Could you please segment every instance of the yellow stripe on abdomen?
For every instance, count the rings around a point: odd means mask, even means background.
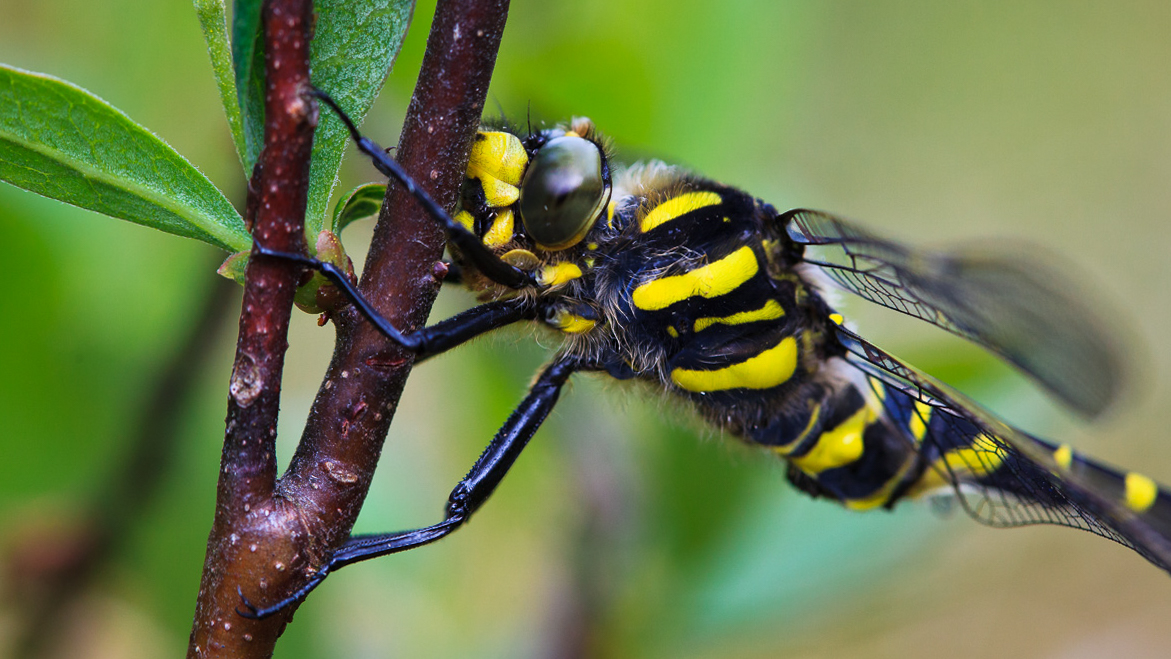
[[[718,194],[710,191],[701,191],[681,194],[658,205],[644,216],[640,223],[640,229],[644,233],[694,210],[705,207],[719,204],[723,201]]]
[[[867,496],[854,499],[846,499],[842,502],[849,510],[864,511],[873,509],[888,503],[896,488],[901,484],[915,462],[912,456],[908,456],[900,469],[883,484],[878,490]]]
[[[908,428],[916,442],[921,443],[926,433],[930,421],[933,408],[929,405],[920,401],[915,401],[908,424]]]
[[[776,300],[769,299],[760,309],[736,313],[725,317],[707,317],[697,319],[694,324],[694,331],[698,333],[710,326],[716,324],[735,325],[758,321],[778,319],[784,316],[784,310]]]
[[[820,402],[811,401],[811,412],[810,417],[804,429],[797,437],[785,444],[772,447],[775,452],[784,457],[786,457],[803,442],[817,424],[820,416],[822,407]]]
[[[875,419],[876,414],[870,406],[865,404],[837,427],[822,433],[808,453],[799,457],[790,458],[791,464],[811,475],[816,475],[824,471],[850,464],[862,456],[864,447],[863,436],[866,429]]]
[[[982,434],[972,438],[970,446],[948,450],[942,457],[935,460],[931,467],[925,472],[909,493],[912,497],[967,478],[979,478],[989,475],[1001,467],[1007,457],[997,442],[987,435]]]
[[[674,383],[683,389],[694,392],[709,392],[741,388],[752,389],[765,389],[777,386],[788,380],[796,370],[797,356],[797,345],[794,337],[787,337],[776,345],[744,361],[715,370],[696,370],[677,368],[671,372],[671,378]]]
[[[679,275],[664,277],[647,282],[637,287],[632,294],[632,303],[639,309],[649,311],[660,310],[694,296],[710,298],[730,293],[754,276],[760,268],[751,246],[743,246],[725,257],[709,264]]]

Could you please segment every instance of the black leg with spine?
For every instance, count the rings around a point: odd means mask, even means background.
[[[375,310],[344,273],[332,264],[301,254],[273,250],[257,245],[257,254],[297,262],[317,270],[339,288],[361,314],[385,336],[403,347],[416,353],[420,359],[438,354],[488,331],[522,320],[537,318],[539,304],[529,298],[519,297],[488,303],[474,307],[451,318],[414,332],[405,333],[395,327]]]
[[[553,408],[565,383],[574,372],[585,367],[574,358],[561,355],[544,369],[524,400],[516,408],[468,473],[449,494],[444,521],[427,527],[403,532],[351,537],[305,585],[286,599],[264,608],[256,607],[240,594],[246,610],[237,610],[240,615],[251,618],[266,617],[303,598],[323,581],[330,573],[350,564],[415,548],[439,540],[463,525],[490,496]]]

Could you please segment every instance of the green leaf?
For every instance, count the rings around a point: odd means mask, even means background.
[[[317,0],[318,19],[311,51],[312,81],[316,87],[329,93],[356,123],[360,124],[380,91],[400,48],[413,11],[414,0]],[[315,237],[322,230],[327,218],[329,198],[336,183],[341,161],[349,136],[343,124],[333,113],[323,107],[314,140],[306,221],[306,236]]]
[[[263,145],[264,115],[264,82],[265,74],[261,28],[261,10],[262,0],[235,0],[233,10],[232,37],[232,51],[237,98],[241,114],[242,132],[245,145],[243,162],[246,177],[250,177]]]
[[[201,24],[226,117],[231,131],[241,164],[246,166],[247,158],[245,138],[235,81],[231,50],[227,35],[227,21],[224,0],[194,0],[194,5]]]
[[[251,239],[239,215],[222,193],[199,171],[163,141],[113,107],[80,87],[52,77],[0,65],[0,179],[47,197],[182,236],[195,238],[234,252],[250,248]]]
[[[336,205],[331,224],[326,229],[339,236],[343,230],[349,223],[379,214],[386,192],[386,184],[368,183],[355,188],[345,195]]]

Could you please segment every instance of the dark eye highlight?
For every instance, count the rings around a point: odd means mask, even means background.
[[[565,249],[579,242],[593,226],[608,200],[610,192],[609,180],[604,171],[605,165],[600,148],[592,142],[576,135],[571,134],[552,139],[537,151],[522,181],[519,202],[519,209],[526,232],[542,249],[553,250]]]

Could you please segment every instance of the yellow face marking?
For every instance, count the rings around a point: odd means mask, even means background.
[[[673,326],[668,326],[666,329],[667,333],[673,338],[678,338],[679,334],[678,330]]]
[[[694,330],[697,334],[713,324],[734,325],[779,318],[784,315],[784,310],[777,301],[769,299],[762,308],[749,311],[741,312],[724,317],[709,317],[697,319],[694,324]]]
[[[489,247],[498,247],[506,244],[513,239],[514,231],[514,215],[512,210],[507,207],[498,211],[491,226],[484,236],[482,242]]]
[[[920,401],[916,401],[908,423],[908,428],[916,442],[922,442],[932,415],[933,408],[929,405]]]
[[[693,296],[711,298],[729,293],[754,276],[759,268],[756,258],[750,246],[744,246],[724,258],[680,275],[664,277],[647,282],[636,288],[632,295],[632,301],[637,308],[650,311],[662,309]]]
[[[597,321],[585,318],[579,315],[562,310],[557,313],[554,319],[554,326],[565,333],[574,334],[586,333],[597,325]]]
[[[470,232],[474,232],[474,218],[467,210],[461,210],[455,215],[454,219],[463,226]]]
[[[814,475],[826,470],[850,464],[860,458],[864,450],[863,435],[867,427],[876,417],[874,410],[869,405],[865,405],[835,428],[822,433],[811,450],[806,455],[789,459],[793,465],[809,474]]]
[[[1061,469],[1067,470],[1072,466],[1073,453],[1069,444],[1062,444],[1052,453],[1055,461]]]
[[[520,140],[517,136],[504,132],[487,132],[481,131],[471,145],[469,157],[469,177],[479,178],[481,174],[491,177],[511,186],[519,186],[528,162],[528,156]],[[471,174],[472,167],[476,169],[478,174]]]
[[[661,225],[696,209],[719,204],[723,201],[718,194],[708,191],[700,191],[681,194],[658,205],[643,217],[640,223],[641,232],[647,232]]]
[[[484,191],[486,205],[493,208],[500,208],[508,206],[516,202],[519,198],[519,187],[504,182],[480,171],[476,168],[469,166],[468,177],[479,179]]]
[[[559,286],[582,276],[582,272],[579,266],[571,262],[563,262],[552,265],[546,266],[542,268],[538,276],[539,283],[546,286],[552,287]]]
[[[831,321],[840,326],[844,321],[843,315],[836,313],[830,313],[829,317]]]
[[[508,206],[516,202],[519,197],[519,186],[528,162],[528,157],[518,137],[505,132],[480,132],[471,147],[466,177],[478,179],[484,191],[486,203],[489,207],[499,208]]]
[[[773,450],[782,456],[788,456],[791,451],[802,443],[816,425],[820,417],[821,407],[820,403],[810,401],[812,408],[809,420],[804,430],[794,439],[786,444],[773,447]]]
[[[1145,512],[1155,503],[1159,488],[1153,480],[1143,475],[1134,472],[1126,473],[1125,481],[1126,505],[1137,514]]]
[[[695,370],[676,368],[671,373],[671,380],[682,389],[695,392],[707,392],[740,388],[755,389],[765,389],[777,386],[789,379],[795,370],[797,361],[797,351],[796,340],[792,337],[786,337],[775,346],[766,350],[747,360],[720,369],[710,370]]]
[[[615,210],[616,204],[616,199],[611,199],[608,203],[606,209],[607,227],[613,229],[613,218]]]

